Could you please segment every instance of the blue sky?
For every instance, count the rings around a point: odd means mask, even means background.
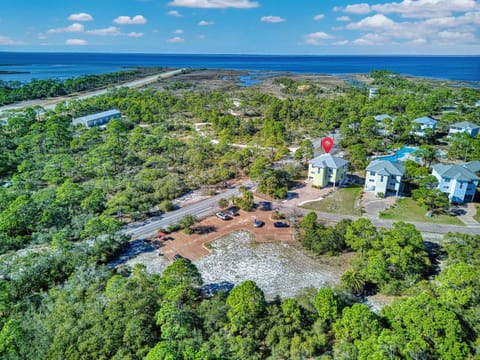
[[[368,1],[286,0],[80,0],[2,0],[0,15],[0,51],[67,51],[108,52],[266,54],[480,54],[480,4],[478,0],[430,0]]]

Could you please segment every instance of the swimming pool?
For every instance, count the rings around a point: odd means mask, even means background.
[[[408,160],[413,160],[417,162],[419,161],[419,158],[410,154],[414,153],[417,149],[418,148],[410,147],[403,147],[395,152],[394,154],[386,156],[380,156],[379,159],[391,161],[398,161],[402,162]]]

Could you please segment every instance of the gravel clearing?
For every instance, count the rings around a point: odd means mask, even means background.
[[[211,254],[194,263],[202,275],[205,284],[218,284],[226,281],[235,285],[247,280],[253,280],[264,292],[267,300],[273,300],[277,295],[281,298],[289,298],[295,296],[305,288],[312,286],[318,288],[325,286],[333,286],[338,284],[345,264],[337,267],[333,264],[323,263],[317,259],[313,259],[301,250],[289,244],[283,243],[258,243],[254,241],[252,235],[246,231],[236,231],[209,243]],[[171,263],[166,259],[158,255],[157,251],[146,251],[135,256],[126,261],[125,264],[132,267],[139,263],[145,265],[148,272],[153,273],[161,273]],[[343,261],[345,259],[336,258],[336,262]]]
[[[243,231],[237,231],[210,243],[212,254],[199,260],[196,264],[203,277],[205,283],[215,283],[223,281],[228,281],[236,285],[247,280],[253,280],[264,292],[267,300],[273,300],[277,295],[283,298],[293,297],[305,288],[311,286],[318,288],[325,286],[332,286],[338,284],[340,280],[335,274],[338,270],[329,268],[310,257],[290,244],[282,243],[256,243],[249,232]]]

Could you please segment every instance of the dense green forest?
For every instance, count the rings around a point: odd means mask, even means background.
[[[424,165],[407,164],[407,176],[418,189],[428,189],[431,148],[442,146],[450,160],[480,159],[480,139],[457,136],[442,145],[437,137],[419,139],[410,133],[412,119],[427,115],[438,117],[440,132],[448,130],[448,124],[465,120],[480,124],[479,90],[441,87],[380,71],[372,73],[372,85],[378,87],[378,96],[370,100],[365,87],[346,86],[330,90],[291,79],[277,79],[276,85],[284,84],[282,98],[254,88],[229,92],[198,90],[193,85],[171,86],[169,91],[150,88],[144,90],[114,89],[101,96],[59,104],[53,112],[34,107],[12,114],[0,128],[0,292],[0,357],[7,359],[141,359],[213,359],[394,358],[463,359],[480,355],[479,236],[447,234],[438,255],[432,257],[414,226],[398,222],[391,230],[377,229],[367,220],[344,221],[331,228],[318,223],[314,214],[305,216],[299,226],[301,245],[317,256],[354,252],[351,269],[342,275],[342,286],[336,289],[310,289],[294,298],[267,302],[261,290],[252,282],[244,282],[228,293],[205,299],[200,290],[202,279],[194,265],[182,260],[175,261],[162,275],[148,273],[141,266],[112,268],[109,263],[128,243],[117,232],[127,222],[171,209],[172,200],[194,189],[210,189],[247,175],[257,181],[262,192],[281,199],[295,179],[302,178],[307,161],[313,156],[312,140],[337,130],[342,136],[341,145],[355,170],[364,170],[370,156],[409,143],[421,146]],[[71,125],[73,118],[117,107],[124,117],[110,121],[105,130]],[[358,302],[359,296],[375,293],[402,296],[391,306],[376,313]],[[385,113],[397,116],[393,122],[385,122],[389,135],[381,135],[372,116]],[[288,155],[292,144],[302,149],[294,156],[295,162],[279,167],[274,163]],[[443,113],[446,106],[456,106],[456,112]],[[196,123],[207,123],[199,131]],[[249,145],[238,148],[231,143]]]
[[[141,77],[157,73],[163,68],[138,68],[140,69],[129,70],[97,75],[89,75],[63,80],[53,79],[37,80],[33,80],[27,83],[23,83],[18,81],[6,81],[0,80],[0,106],[26,100],[41,99],[49,97],[55,97],[67,95],[83,91],[96,89],[112,85],[116,85]]]
[[[347,286],[334,289],[308,289],[294,298],[267,302],[262,291],[251,280],[240,284],[228,294],[220,292],[207,299],[200,294],[202,279],[195,266],[183,259],[174,261],[161,275],[148,274],[143,267],[110,269],[104,265],[122,243],[112,237],[90,245],[63,246],[2,259],[1,269],[4,276],[0,281],[0,307],[1,311],[0,352],[2,359],[45,359],[58,358],[75,359],[302,359],[306,358],[339,359],[412,359],[466,359],[479,355],[480,329],[478,319],[480,308],[479,236],[448,234],[446,238],[444,266],[434,281],[406,279],[410,287],[408,294],[379,312],[373,312],[365,305],[357,302]],[[390,238],[389,252],[393,256],[411,248],[391,238],[408,225],[399,223],[395,229],[383,235]],[[346,226],[347,234],[357,231],[362,224]],[[396,262],[390,257],[388,266],[395,272]],[[410,271],[422,273],[421,267]],[[401,274],[400,262],[397,271]]]

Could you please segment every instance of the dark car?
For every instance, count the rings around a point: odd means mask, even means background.
[[[191,261],[187,258],[186,258],[179,254],[175,254],[173,257],[174,262],[176,260],[184,259],[186,262],[191,263]]]
[[[273,223],[273,226],[277,228],[282,228],[289,227],[289,224],[285,222],[278,221]]]
[[[271,202],[265,201],[264,201],[260,203],[261,210],[265,211],[269,211],[272,210],[272,206]]]
[[[238,210],[234,208],[229,208],[231,209],[227,209],[225,212],[229,215],[234,217],[239,215]]]
[[[265,224],[264,221],[260,220],[254,220],[254,224],[253,224],[255,228],[257,228],[261,227]]]

